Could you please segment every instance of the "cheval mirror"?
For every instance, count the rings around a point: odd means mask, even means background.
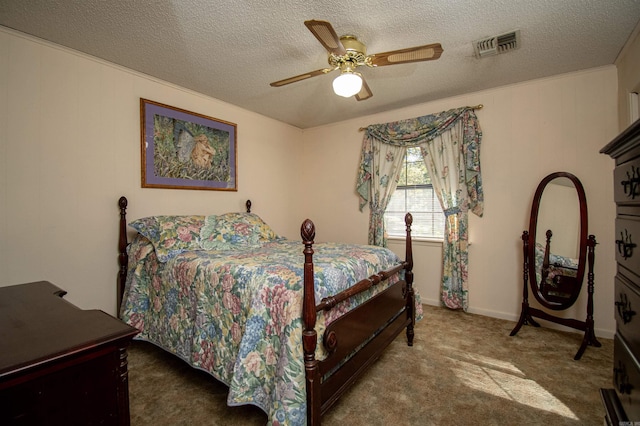
[[[523,275],[524,282],[522,308],[519,321],[509,335],[514,336],[524,324],[540,327],[533,317],[557,323],[572,328],[584,331],[583,341],[574,359],[579,360],[588,345],[601,347],[594,334],[593,304],[594,282],[593,264],[596,241],[594,235],[588,235],[588,223],[586,198],[583,186],[577,177],[568,172],[556,172],[545,177],[539,184],[534,196],[528,231],[524,231],[522,235],[524,260]],[[577,300],[581,290],[585,273],[587,267],[587,315],[585,321],[553,315],[541,309],[530,307],[528,297],[530,288],[536,300],[542,307],[554,311],[561,311],[570,308]]]

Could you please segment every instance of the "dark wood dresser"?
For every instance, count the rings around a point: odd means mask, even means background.
[[[127,356],[127,348],[131,340],[137,333],[136,329],[99,310],[80,310],[62,298],[67,293],[49,282],[43,281],[0,288],[0,425],[129,425],[129,406]]]
[[[614,364],[612,368],[612,382],[614,389],[600,389],[606,413],[606,420],[609,425],[618,425],[625,421],[640,422],[640,245],[640,120],[633,124],[603,148],[600,152],[607,154],[615,159],[614,183],[614,196],[617,212],[615,225],[617,273],[615,279],[615,305],[616,333],[614,339]]]

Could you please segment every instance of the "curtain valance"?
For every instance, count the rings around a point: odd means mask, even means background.
[[[359,206],[360,212],[371,198],[371,181],[373,169],[373,154],[377,143],[401,147],[415,147],[428,142],[448,131],[456,124],[462,124],[462,151],[465,167],[465,180],[469,196],[469,210],[482,217],[484,199],[483,195],[480,168],[480,145],[482,134],[477,117],[474,111],[474,107],[461,107],[434,114],[388,123],[371,125],[365,128],[360,162],[356,186],[360,201]]]

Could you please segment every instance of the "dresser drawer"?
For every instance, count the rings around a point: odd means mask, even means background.
[[[625,340],[633,353],[640,353],[640,294],[635,286],[631,284],[623,277],[617,276],[615,280],[615,315],[618,332]]]
[[[614,365],[613,384],[619,399],[629,420],[636,421],[640,421],[640,367],[631,353],[629,348],[625,342],[617,335],[614,337]]]
[[[634,218],[628,217],[622,218],[618,217],[616,220],[615,231],[616,238],[615,243],[616,260],[618,264],[629,270],[640,277],[640,245],[640,218]],[[633,281],[639,277],[632,277]]]
[[[621,204],[640,204],[640,158],[636,158],[615,168],[614,175],[614,198],[616,203]]]

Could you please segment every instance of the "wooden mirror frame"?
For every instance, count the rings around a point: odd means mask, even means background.
[[[534,196],[531,212],[528,236],[528,258],[534,261],[529,266],[529,280],[533,294],[538,302],[545,307],[554,310],[563,310],[572,306],[578,298],[583,283],[585,270],[588,238],[588,219],[586,197],[584,189],[580,181],[575,175],[565,172],[555,172],[545,177],[539,184]],[[565,302],[558,302],[546,299],[541,290],[541,283],[537,282],[536,275],[535,254],[539,209],[544,191],[548,184],[557,178],[568,178],[573,184],[577,192],[579,204],[580,227],[579,238],[578,268],[575,279],[570,279],[575,283],[570,297]],[[547,250],[545,257],[549,254]]]
[[[535,317],[560,324],[572,328],[584,331],[583,342],[574,357],[575,361],[580,359],[588,345],[600,347],[600,342],[596,339],[594,330],[593,309],[594,277],[593,269],[596,240],[594,235],[587,235],[587,206],[584,188],[578,178],[569,172],[556,172],[547,176],[540,182],[534,196],[528,231],[524,231],[522,235],[523,247],[523,298],[520,317],[518,322],[509,335],[514,336],[520,329],[522,325],[529,324],[537,328],[541,325],[532,318]],[[535,262],[535,245],[540,203],[544,190],[549,182],[561,176],[571,180],[578,194],[580,215],[580,222],[578,269],[576,277],[576,287],[567,301],[562,303],[551,301],[545,298],[536,279]],[[587,278],[588,297],[587,304],[587,317],[585,321],[555,316],[544,311],[530,306],[528,301],[529,281],[536,300],[544,307],[556,311],[567,309],[574,304],[580,294],[586,267],[588,267]]]

